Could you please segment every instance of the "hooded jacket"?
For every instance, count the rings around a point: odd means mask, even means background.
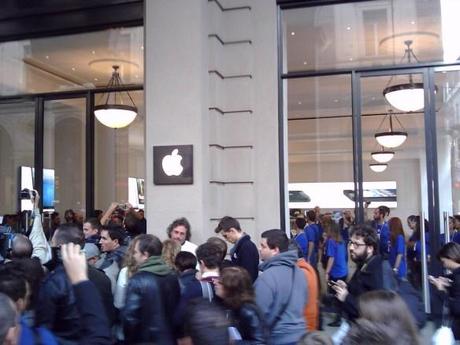
[[[297,342],[305,332],[304,308],[308,297],[308,290],[306,280],[304,274],[296,265],[298,256],[296,251],[288,251],[279,254],[262,263],[258,268],[263,272],[257,279],[254,285],[255,289],[256,301],[264,316],[267,324],[270,329],[270,343],[279,345],[289,343]]]
[[[175,344],[173,335],[172,318],[180,296],[180,289],[177,277],[159,256],[152,256],[140,266],[138,272],[133,275],[128,284],[126,301],[125,306],[122,312],[122,320],[126,343],[130,344],[151,343],[158,345],[170,345]]]

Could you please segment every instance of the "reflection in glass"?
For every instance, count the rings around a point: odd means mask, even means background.
[[[44,168],[54,172],[54,199],[50,205],[43,205],[49,210],[56,210],[63,215],[66,209],[72,209],[79,212],[84,215],[86,211],[86,163],[85,159],[86,141],[86,99],[69,99],[45,101],[44,124]],[[44,190],[49,189],[52,182],[44,174]]]
[[[18,209],[17,201],[19,191],[21,187],[20,175],[21,167],[25,166],[32,168],[34,165],[34,149],[35,115],[34,117],[35,105],[33,102],[25,102],[21,103],[6,103],[0,104],[0,216],[7,214],[17,213]]]

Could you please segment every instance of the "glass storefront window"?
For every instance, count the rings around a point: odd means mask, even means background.
[[[392,0],[388,1],[369,1],[287,10],[283,11],[283,33],[285,72],[305,70],[319,70],[368,67],[408,64],[407,58],[403,58],[405,51],[405,41],[412,41],[411,48],[420,62],[454,62],[460,57],[460,43],[458,36],[460,25],[457,14],[460,10],[460,3],[456,0]],[[411,63],[417,62],[412,58]]]
[[[81,90],[106,86],[112,72],[112,65],[119,65],[121,78],[125,84],[143,84],[143,28],[138,26],[133,28],[122,28],[72,35],[42,38],[12,42],[0,43],[0,96],[4,96],[72,90]]]
[[[95,120],[95,208],[103,210],[107,209],[111,202],[116,201],[122,203],[129,202],[135,207],[140,208],[144,207],[145,150],[144,147],[144,131],[145,115],[143,95],[143,91],[130,91],[130,94],[134,101],[138,109],[138,114],[134,121],[127,127],[119,129],[112,129],[102,125],[99,121]],[[96,95],[96,101],[100,96]]]
[[[35,102],[16,102],[14,103],[0,103],[0,216],[7,214],[15,214],[19,208],[18,201],[18,195],[21,187],[33,187],[32,170],[34,163],[35,113]],[[28,185],[21,183],[21,180],[27,181]]]
[[[86,99],[79,98],[75,99],[53,100],[45,102],[44,123],[44,139],[43,206],[44,210],[57,211],[63,216],[66,209],[72,209],[84,215],[86,210],[85,200],[86,170],[85,152],[86,148]]]
[[[289,177],[289,207],[291,211],[297,209],[304,210],[319,206],[323,212],[333,212],[345,209],[354,209],[354,201],[349,193],[345,193],[346,190],[353,191],[353,147],[351,97],[351,79],[349,75],[291,79],[285,82],[287,86],[288,137]]]

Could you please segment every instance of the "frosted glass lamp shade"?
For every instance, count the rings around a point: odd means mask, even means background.
[[[134,121],[137,115],[137,108],[132,106],[122,105],[105,104],[103,105],[95,106],[95,111],[94,112],[97,119],[100,122],[104,125],[111,128],[122,128],[127,126]]]

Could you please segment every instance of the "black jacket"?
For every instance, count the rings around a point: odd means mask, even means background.
[[[358,298],[364,293],[370,291],[383,289],[382,257],[379,255],[375,255],[370,258],[362,265],[358,266],[354,274],[347,285],[349,294],[341,305],[342,309],[346,314],[349,320],[354,320],[359,317],[358,302]]]
[[[253,282],[257,279],[258,275],[259,258],[259,254],[258,250],[256,246],[251,240],[250,235],[244,235],[235,245],[231,250],[231,260],[233,264],[244,268],[248,271],[251,277]]]
[[[460,267],[452,272],[453,273],[447,277],[452,280],[452,283],[448,290],[448,294],[445,296],[447,299],[447,304],[449,309],[449,313],[452,320],[452,330],[454,334],[456,340],[460,340]]]
[[[161,276],[145,271],[138,271],[130,280],[128,284],[126,302],[121,315],[126,344],[153,343],[156,345],[171,345],[176,343],[172,331],[172,317],[179,299],[180,293],[179,283],[175,274],[169,274],[165,276]]]
[[[78,310],[76,298],[71,284],[62,265],[58,265],[56,269],[46,278],[41,287],[39,293],[36,310],[36,321],[37,325],[44,326],[52,331],[57,337],[73,341],[79,341],[81,337],[80,324],[80,314]],[[113,319],[113,297],[111,292],[109,279],[101,272],[89,266],[88,273],[89,278],[98,289],[92,293],[99,294],[107,312],[107,320]]]
[[[238,330],[241,335],[242,339],[241,341],[237,341],[236,344],[243,345],[258,345],[267,344],[269,337],[269,331],[265,323],[262,313],[256,305],[252,303],[245,303],[237,310],[232,313],[234,325]]]

